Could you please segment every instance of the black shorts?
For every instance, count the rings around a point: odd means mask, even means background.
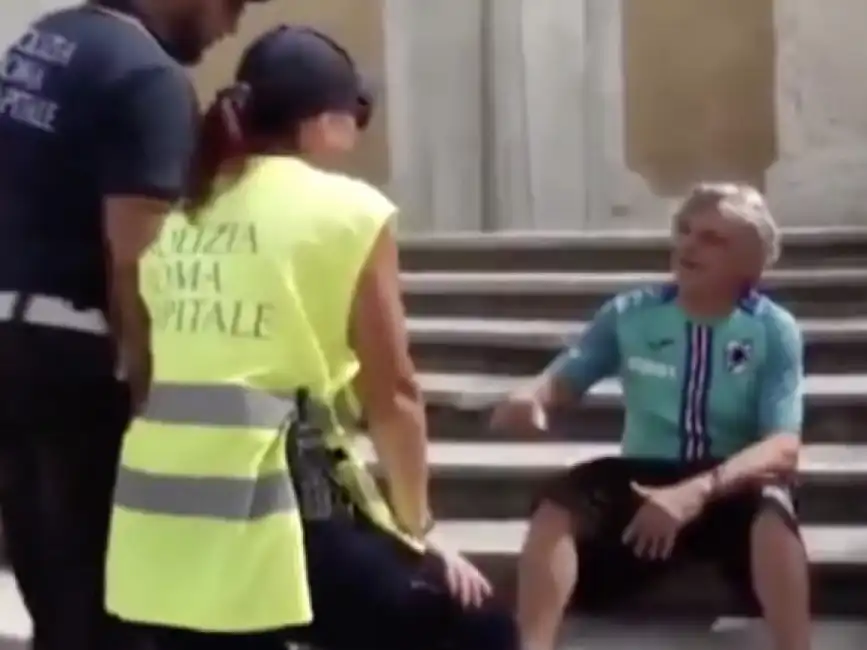
[[[621,540],[623,532],[642,503],[642,499],[630,488],[633,482],[649,486],[662,486],[674,484],[713,467],[712,463],[686,465],[675,462],[614,457],[600,459],[577,465],[554,479],[545,489],[541,498],[568,508],[576,517],[576,543],[579,550],[580,576],[575,597],[578,608],[596,611],[623,604],[623,600],[683,564],[697,560],[712,563],[752,611],[757,607],[752,587],[750,553],[750,529],[758,513],[770,509],[779,514],[796,536],[799,532],[793,492],[790,486],[774,484],[757,487],[714,502],[680,532],[672,555],[663,561],[639,558]]]
[[[464,608],[451,594],[446,585],[441,562],[434,556],[417,554],[366,522],[335,518],[330,520],[305,522],[305,539],[308,579],[314,613],[313,623],[290,632],[290,641],[330,650],[406,650],[420,645],[433,650],[519,650],[518,633],[511,611],[507,606],[492,599],[478,608]]]

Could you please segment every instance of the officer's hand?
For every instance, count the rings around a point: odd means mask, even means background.
[[[446,579],[448,587],[453,596],[458,599],[464,607],[480,607],[492,593],[492,586],[482,573],[469,561],[456,552],[439,548],[433,549],[443,561]]]
[[[532,393],[526,392],[515,392],[507,400],[499,404],[494,408],[490,424],[491,428],[496,430],[521,431],[533,430],[538,431],[544,431],[548,429],[548,418],[544,407]]]

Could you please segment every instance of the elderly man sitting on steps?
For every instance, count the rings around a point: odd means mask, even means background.
[[[492,424],[498,428],[545,428],[547,408],[577,400],[599,380],[616,375],[622,382],[626,414],[621,457],[603,458],[573,466],[549,484],[534,509],[519,566],[518,616],[525,650],[553,650],[563,611],[573,593],[579,607],[598,609],[648,584],[685,558],[709,559],[751,603],[760,607],[779,650],[808,650],[810,641],[807,560],[787,482],[796,471],[803,411],[803,343],[793,314],[755,290],[762,272],[779,257],[780,235],[762,195],[750,186],[704,183],[692,192],[674,218],[673,284],[641,288],[615,296],[601,308],[576,344],[565,350],[537,380],[496,408]]]

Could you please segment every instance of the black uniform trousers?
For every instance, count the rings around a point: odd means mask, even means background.
[[[478,607],[463,607],[448,590],[442,561],[433,554],[417,554],[375,527],[359,514],[354,521],[341,517],[319,521],[306,521],[304,526],[308,579],[315,618],[310,625],[289,632],[289,640],[325,650],[406,650],[423,647],[432,650],[516,650],[519,646],[518,630],[510,608],[493,597]]]
[[[122,436],[131,416],[127,386],[116,379],[114,347],[108,335],[99,335],[14,322],[0,322],[0,508],[7,554],[34,625],[34,650],[82,650],[119,649],[116,628],[104,611],[104,566],[111,501]]]

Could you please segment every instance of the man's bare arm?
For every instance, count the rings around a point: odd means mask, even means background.
[[[108,99],[114,108],[104,126],[98,151],[101,158],[101,183],[103,195],[103,227],[106,245],[110,313],[113,329],[139,403],[145,397],[150,378],[150,316],[139,292],[138,266],[140,258],[156,237],[167,214],[184,193],[197,130],[197,107],[190,83],[181,69],[169,66],[133,70],[108,89]]]
[[[796,474],[801,443],[799,433],[778,432],[736,454],[701,479],[705,481],[706,488],[713,497],[724,496],[755,484],[761,484],[770,480],[789,480]]]
[[[142,400],[150,379],[150,316],[140,293],[139,282],[139,260],[158,234],[167,213],[172,209],[172,205],[164,201],[134,197],[110,197],[105,200],[104,213],[104,231],[108,247],[109,267],[109,305],[113,331],[127,370],[136,384],[137,400]]]
[[[546,409],[562,407],[573,404],[582,397],[584,391],[577,391],[574,385],[567,377],[572,365],[577,362],[578,355],[574,348],[569,348],[554,359],[552,363],[541,373],[525,386],[518,391],[535,400]]]
[[[549,365],[543,372],[518,392],[535,399],[544,408],[554,408],[575,403],[588,390],[599,381],[616,373],[620,363],[620,355],[617,331],[617,313],[616,302],[612,300],[602,307],[577,341],[565,348]]]

